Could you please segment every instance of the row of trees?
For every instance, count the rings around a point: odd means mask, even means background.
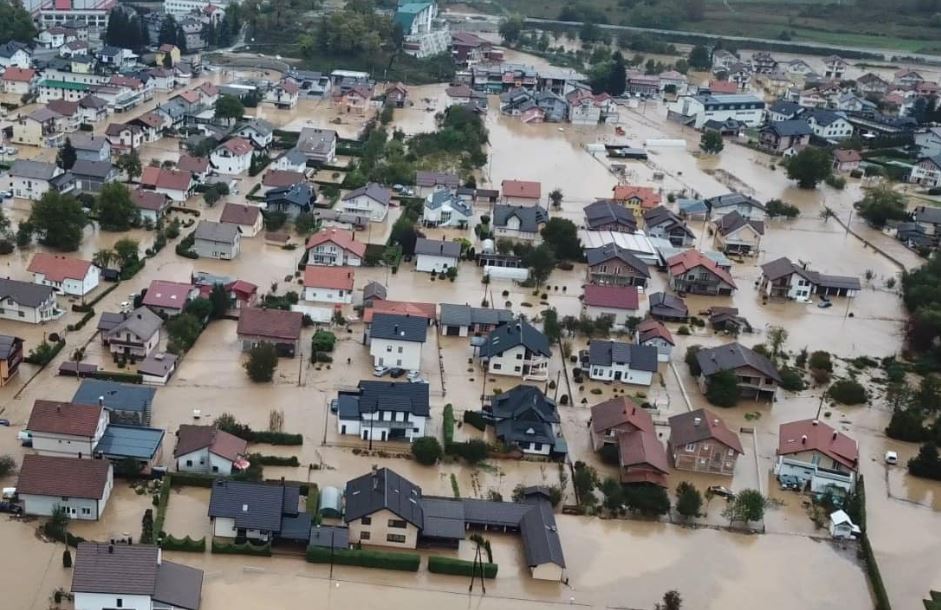
[[[106,43],[113,46],[135,50],[140,50],[150,45],[149,32],[141,14],[132,15],[119,6],[111,12],[108,25],[104,35]]]

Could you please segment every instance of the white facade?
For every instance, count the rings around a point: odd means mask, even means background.
[[[89,458],[93,457],[93,450],[105,432],[109,421],[108,412],[102,409],[94,437],[88,437],[44,432],[30,431],[33,450],[40,455],[58,457]]]
[[[238,529],[233,518],[219,517],[212,518],[213,524],[213,535],[225,538],[236,538],[239,533]],[[245,537],[260,542],[265,542],[269,540],[271,536],[270,530],[245,529],[244,532]]]
[[[31,57],[29,53],[22,49],[18,49],[9,57],[0,57],[0,67],[6,68],[11,67],[17,67],[23,69],[27,69],[30,67]]]
[[[110,610],[116,608],[123,610],[155,610],[150,596],[140,595],[89,593],[75,592],[74,597],[74,610]]]
[[[706,122],[712,120],[723,122],[729,119],[734,119],[742,122],[751,127],[759,127],[764,121],[764,102],[756,97],[748,95],[717,95],[715,96],[685,96],[672,103],[669,108],[671,112],[693,120],[689,123],[697,129],[701,129]]]
[[[251,165],[252,155],[251,151],[241,155],[236,155],[226,148],[220,147],[211,153],[210,161],[220,174],[233,175],[247,173]]]
[[[113,469],[109,464],[107,481],[104,488],[102,497],[98,499],[78,498],[65,498],[58,496],[51,496],[27,494],[20,494],[20,498],[23,503],[25,514],[40,516],[51,516],[56,507],[63,507],[70,519],[87,520],[98,520],[104,511],[113,486]]]
[[[189,15],[194,10],[203,11],[207,6],[211,5],[222,9],[226,9],[230,0],[164,0],[163,7],[164,12],[175,17],[181,17]]]
[[[359,267],[362,263],[362,259],[352,251],[348,250],[333,242],[325,242],[308,249],[308,254],[307,265],[314,265],[339,266],[346,266]]]
[[[631,369],[628,364],[618,363],[614,363],[609,366],[605,366],[591,365],[589,373],[589,377],[594,380],[605,381],[619,381],[623,383],[646,386],[650,386],[653,380],[654,372],[642,371]]]
[[[923,159],[913,167],[910,175],[909,182],[922,185],[931,188],[941,186],[941,168],[932,161],[927,159]]]
[[[822,125],[815,120],[815,117],[811,116],[807,121],[816,136],[827,139],[838,139],[852,136],[853,132],[853,126],[846,119],[840,118],[826,125]]]
[[[12,178],[12,186],[14,197],[34,200],[38,200],[49,191],[50,187],[49,182],[45,180],[16,176]]]
[[[505,238],[530,242],[537,246],[542,240],[539,232],[525,231],[521,229],[521,220],[515,216],[510,216],[507,220],[505,226],[493,226],[495,238]]]
[[[487,363],[487,369],[491,374],[518,377],[529,380],[548,380],[548,370],[549,358],[545,357],[540,354],[532,354],[527,361],[526,356],[526,348],[522,345],[518,345],[490,358]]]
[[[351,304],[352,300],[353,290],[323,287],[317,287],[305,286],[303,296],[304,301],[344,304]]]
[[[624,327],[627,323],[629,317],[639,316],[639,310],[633,310],[592,306],[589,305],[584,307],[586,313],[591,319],[596,319],[601,316],[608,316],[614,319],[614,326]]]
[[[404,429],[404,438],[396,437],[410,442],[425,435],[426,423],[426,417],[403,412],[383,411],[372,413],[362,414],[360,420],[345,420],[337,419],[338,433],[342,435],[355,436],[363,440],[386,441],[393,437],[390,431]]]
[[[370,338],[370,354],[374,359],[375,366],[397,367],[409,370],[421,370],[421,363],[422,343],[390,339]]]
[[[426,224],[435,226],[452,227],[469,226],[472,216],[472,210],[470,215],[466,214],[459,208],[452,206],[450,200],[444,202],[441,206],[434,208],[430,207],[426,204],[423,209],[423,214],[422,221]]]
[[[416,257],[416,270],[424,272],[438,272],[447,271],[449,268],[458,266],[458,259],[453,257],[436,255],[418,254]]]
[[[66,278],[61,282],[49,280],[43,273],[33,273],[33,282],[37,284],[49,286],[60,292],[68,295],[83,296],[95,289],[99,283],[100,269],[96,266],[91,264],[84,278],[79,279],[75,278]]]
[[[216,474],[227,476],[231,474],[232,468],[232,462],[227,459],[210,452],[208,447],[203,448],[186,454],[181,455],[176,458],[176,462],[177,470],[181,472],[187,472],[203,474]]]
[[[52,293],[47,301],[44,302],[37,307],[32,307],[20,304],[10,300],[5,301],[0,308],[0,319],[36,324],[53,320],[62,316],[65,312],[58,308],[54,293]]]
[[[388,211],[388,207],[382,203],[364,194],[352,198],[341,201],[342,210],[345,212],[367,217],[373,222],[381,222],[385,220]]]
[[[661,337],[655,337],[639,343],[639,345],[653,346],[657,349],[658,357],[658,362],[670,362],[673,345]]]

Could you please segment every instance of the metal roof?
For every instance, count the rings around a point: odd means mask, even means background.
[[[656,372],[658,368],[657,349],[652,346],[630,344],[621,342],[594,340],[589,347],[589,362],[591,366],[611,366],[615,364],[627,364],[630,369],[649,372]]]
[[[128,457],[148,461],[154,458],[160,449],[166,431],[161,429],[132,426],[109,424],[94,451],[110,458],[123,458]]]
[[[721,371],[731,371],[747,365],[780,383],[780,376],[777,369],[772,362],[762,355],[736,342],[717,347],[702,349],[695,355],[703,375],[708,377]]]
[[[237,528],[264,530],[276,533],[280,531],[282,516],[286,514],[297,515],[296,507],[299,488],[259,483],[218,479],[213,483],[209,508],[209,517],[233,518]],[[293,496],[294,506],[289,503]]]
[[[72,399],[74,404],[98,405],[100,399],[104,407],[118,411],[126,411],[145,412],[151,407],[156,392],[155,388],[129,384],[124,384],[106,380],[84,379]]]
[[[513,314],[511,310],[476,307],[465,305],[440,303],[439,324],[447,326],[469,326],[473,324],[479,324],[496,325],[513,321]]]
[[[418,238],[415,244],[414,251],[415,255],[423,255],[440,256],[454,258],[459,258],[461,253],[461,243],[454,241],[436,240],[432,240],[424,238]]]
[[[390,469],[381,468],[349,481],[346,486],[345,494],[346,502],[346,512],[344,519],[348,523],[370,515],[380,510],[387,510],[420,529],[423,525],[423,513],[421,503],[421,489]],[[426,385],[424,384],[408,384],[412,385]]]
[[[341,419],[359,419],[361,414],[379,411],[408,412],[418,416],[429,416],[429,384],[418,383],[363,380],[359,382],[357,390],[349,392],[342,391],[338,392],[338,414]]]
[[[425,343],[427,336],[427,320],[423,318],[405,315],[379,313],[374,315],[371,322],[369,334],[370,339],[379,339]]]
[[[498,327],[487,336],[486,340],[480,347],[478,353],[480,357],[492,357],[503,353],[507,350],[522,345],[530,351],[549,357],[551,353],[549,341],[545,335],[523,319],[513,322],[509,322]]]

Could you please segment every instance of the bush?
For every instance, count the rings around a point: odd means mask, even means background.
[[[455,421],[453,410],[453,407],[450,403],[445,405],[443,412],[442,426],[443,436],[445,446],[453,444]]]
[[[808,363],[809,368],[812,369],[824,370],[829,372],[833,372],[833,366],[830,354],[825,351],[814,351],[810,356]]]
[[[171,535],[166,534],[161,541],[159,545],[161,549],[173,551],[197,553],[204,553],[206,549],[206,541],[205,537],[194,539],[187,535],[181,539],[176,538]]]
[[[481,431],[485,431],[487,424],[482,414],[478,411],[472,411],[464,411],[463,416],[463,422]]]
[[[44,366],[54,359],[64,347],[65,343],[64,339],[60,339],[59,341],[55,342],[44,341],[31,350],[28,355],[24,358],[24,362],[35,365]]]
[[[317,330],[314,334],[311,341],[311,347],[313,352],[331,352],[334,350],[336,342],[336,335],[330,331],[324,330]]]
[[[436,464],[443,454],[443,451],[438,439],[434,437],[425,436],[416,439],[412,442],[411,451],[417,462],[424,465],[430,466]]]
[[[265,466],[277,466],[296,467],[300,466],[300,462],[296,456],[277,456],[254,453],[249,455],[249,463]]]
[[[732,407],[736,405],[739,397],[739,390],[735,374],[731,371],[720,371],[709,377],[706,392],[706,398],[711,404],[722,407]]]
[[[791,367],[785,367],[780,371],[781,379],[781,386],[784,390],[794,392],[805,390],[806,385],[799,370]]]
[[[344,565],[412,572],[417,572],[420,566],[421,560],[420,555],[412,553],[399,553],[373,550],[353,549],[335,549],[331,552],[329,548],[311,546],[307,550],[305,557],[309,563],[333,563],[339,565]]]
[[[85,313],[79,321],[74,324],[67,325],[67,331],[74,331],[79,330],[85,326],[95,315],[94,309],[91,309]]]
[[[244,367],[250,379],[254,382],[259,383],[272,381],[273,376],[277,367],[278,359],[277,349],[273,344],[266,342],[262,342],[252,347],[249,353],[249,357]]]
[[[839,403],[846,405],[850,405],[863,404],[867,402],[867,393],[864,387],[857,381],[849,379],[835,381],[830,387],[828,391],[830,398]]]
[[[624,505],[632,512],[637,512],[645,516],[657,516],[665,514],[670,510],[670,501],[666,490],[659,486],[653,485],[630,485],[624,487]]]
[[[174,472],[170,477],[164,476],[164,483],[169,482],[167,489],[169,494],[169,485],[211,488],[216,477],[210,475],[206,475],[194,473],[178,472]],[[160,492],[163,493],[163,488]]]
[[[271,556],[271,544],[267,543],[263,545],[257,545],[247,542],[239,544],[234,543],[226,543],[213,539],[211,546],[211,552],[215,554],[233,554],[257,556]]]
[[[937,446],[930,442],[922,445],[917,456],[909,460],[908,465],[909,472],[912,476],[941,480],[941,458]]]
[[[846,185],[846,179],[841,176],[831,175],[825,179],[825,183],[829,186],[838,190],[843,190]]]
[[[433,573],[454,575],[461,576],[472,576],[481,574],[481,567],[477,567],[475,572],[475,562],[448,557],[434,555],[428,557],[428,571]],[[483,577],[491,579],[495,578],[498,571],[498,565],[494,563],[485,563],[482,564]]]
[[[698,377],[701,373],[701,371],[696,356],[698,352],[703,348],[699,345],[692,345],[687,348],[685,356],[685,362],[689,368],[690,372],[694,377]]]
[[[89,378],[136,384],[141,384],[143,380],[142,375],[134,373],[127,373],[103,371],[95,371],[82,375]]]
[[[277,445],[299,445],[303,444],[303,436],[300,434],[292,434],[280,432],[258,431],[253,430],[249,427],[236,421],[230,414],[224,413],[215,420],[214,425],[218,428],[249,442],[270,444]]]
[[[489,448],[486,442],[479,440],[471,440],[461,443],[450,443],[445,446],[445,452],[449,455],[460,457],[472,464],[478,463],[486,459],[489,453]]]
[[[691,334],[689,327],[685,325],[683,325],[678,328],[677,333],[678,335],[687,336]]]
[[[924,426],[923,419],[923,415],[914,409],[896,409],[893,414],[889,423],[885,430],[886,435],[890,438],[908,442],[925,442],[930,436],[930,431]]]

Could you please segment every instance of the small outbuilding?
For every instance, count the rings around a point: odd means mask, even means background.
[[[339,518],[342,516],[341,495],[338,488],[331,486],[325,486],[320,492],[318,503],[318,511],[321,517],[328,518]]]

